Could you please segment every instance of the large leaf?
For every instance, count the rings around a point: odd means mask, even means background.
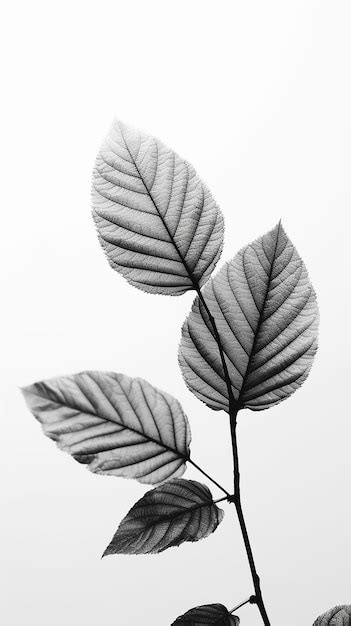
[[[351,605],[338,605],[323,614],[314,622],[313,626],[351,626]]]
[[[89,371],[33,384],[22,390],[29,408],[41,424],[46,435],[57,442],[59,448],[69,453],[80,463],[86,463],[92,472],[138,479],[142,483],[155,484],[183,474],[186,460],[189,456],[189,446],[191,438],[189,424],[180,404],[174,397],[157,389],[144,380],[110,372]]]
[[[175,479],[148,492],[135,504],[120,524],[111,542],[106,549],[103,556],[114,554],[140,554],[159,553],[173,546],[178,546],[184,542],[194,542],[206,537],[214,531],[222,520],[224,513],[214,504],[211,493],[205,485],[191,480]]]
[[[203,290],[203,296],[216,323],[223,348],[237,408],[246,407],[255,410],[265,409],[287,398],[303,383],[309,373],[317,347],[318,309],[314,290],[309,280],[306,267],[279,223],[274,229],[244,248],[209,281]],[[212,408],[229,410],[228,393],[220,355],[210,320],[202,304],[197,296],[190,313],[183,326],[180,350],[180,365],[187,385],[194,394]]]
[[[113,126],[98,155],[93,175],[93,215],[97,228],[100,242],[112,268],[118,271],[134,286],[151,293],[179,295],[199,284],[204,284],[214,268],[221,253],[223,242],[223,217],[208,189],[199,178],[193,167],[155,138],[141,133],[117,121]]]
[[[219,626],[238,626],[240,621],[239,617],[230,614],[224,605],[220,604],[209,604],[196,607],[188,611],[183,615],[179,617],[173,622],[172,626],[178,625],[179,626],[201,626],[205,624],[209,624]]]

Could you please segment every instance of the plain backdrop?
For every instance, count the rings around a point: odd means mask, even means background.
[[[282,219],[284,227],[304,259],[317,292],[321,313],[320,346],[310,378],[296,394],[275,408],[259,413],[240,413],[239,438],[244,509],[272,626],[310,626],[319,613],[336,604],[351,602],[350,312],[351,100],[351,4],[347,1],[221,1],[191,0],[15,2],[5,5],[1,22],[1,153],[1,300],[2,411],[1,416],[1,622],[7,626],[169,625],[180,613],[200,603],[221,602],[231,608],[252,593],[252,586],[234,509],[225,503],[226,519],[210,538],[153,556],[99,558],[125,513],[146,490],[138,482],[94,475],[54,447],[26,408],[18,387],[42,379],[89,369],[113,370],[143,377],[179,398],[192,424],[194,459],[231,490],[232,478],[231,453],[227,415],[210,411],[186,389],[176,362],[180,328],[193,300],[192,293],[177,298],[148,295],[133,288],[110,269],[99,246],[90,214],[91,171],[98,148],[115,116],[161,138],[191,162],[210,187],[226,218],[225,248],[220,263]],[[257,609],[248,605],[240,610],[243,626],[260,626]],[[202,480],[191,467],[185,477]]]

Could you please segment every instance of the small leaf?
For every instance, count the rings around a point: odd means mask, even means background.
[[[87,464],[91,472],[137,479],[143,483],[154,484],[184,474],[191,438],[188,421],[179,402],[172,396],[154,387],[144,380],[110,372],[87,371],[75,375],[56,378],[28,386],[22,390],[30,410],[42,425],[44,433],[56,442],[60,449],[71,454],[78,462]]]
[[[351,605],[338,605],[328,611],[319,617],[317,619],[312,626],[351,626]]]
[[[117,121],[113,126],[98,155],[93,174],[93,215],[102,247],[112,268],[118,271],[133,285],[147,292],[172,295],[180,295],[193,288],[195,283],[203,285],[211,274],[221,254],[223,243],[223,217],[210,192],[195,172],[194,168],[155,138],[144,134]]]
[[[148,492],[135,504],[120,524],[111,542],[106,549],[103,556],[114,554],[140,554],[159,553],[173,546],[177,546],[186,541],[194,542],[206,537],[214,531],[222,520],[224,515],[223,511],[216,506],[209,490],[205,485],[191,480],[175,479]]]
[[[210,624],[218,626],[238,626],[240,621],[238,617],[230,614],[226,608],[226,607],[221,604],[209,604],[196,607],[190,610],[183,615],[177,618],[172,624],[172,626],[178,625],[179,626],[201,626],[204,624]]]
[[[203,290],[203,296],[215,321],[222,343],[237,408],[265,409],[280,402],[292,394],[308,376],[317,347],[318,309],[314,290],[309,280],[306,267],[279,222],[274,229],[244,248],[209,281]],[[187,385],[194,394],[213,409],[229,411],[228,393],[220,355],[209,317],[197,296],[190,313],[183,326],[179,357],[181,369]]]

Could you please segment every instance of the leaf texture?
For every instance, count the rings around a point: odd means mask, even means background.
[[[179,617],[173,622],[172,626],[201,626],[205,624],[209,625],[210,624],[218,626],[238,626],[240,622],[239,617],[230,614],[224,605],[220,604],[209,604],[196,607],[190,610],[183,615]]]
[[[222,520],[224,513],[214,503],[209,489],[204,485],[193,480],[175,479],[146,493],[133,507],[122,521],[111,542],[106,549],[103,556],[114,554],[140,554],[159,553],[173,546],[178,546],[184,542],[194,542],[206,537],[214,531]]]
[[[317,619],[312,626],[351,626],[351,605],[338,605],[328,611],[319,617]]]
[[[117,121],[113,126],[98,155],[93,174],[93,189],[92,193],[93,215],[102,247],[112,268],[118,271],[133,285],[147,292],[168,295],[180,295],[193,288],[195,283],[203,285],[211,274],[221,253],[223,244],[223,217],[208,189],[199,178],[193,167],[157,139],[144,134]]]
[[[202,293],[218,329],[237,407],[261,410],[276,404],[291,395],[305,380],[310,370],[317,347],[318,321],[318,310],[315,293],[309,279],[305,265],[279,222],[274,229],[244,248],[230,261],[205,286]],[[215,340],[211,321],[198,297],[194,301],[191,312],[183,325],[179,356],[180,365],[187,385],[194,394],[213,409],[229,411],[228,391],[219,351]]]
[[[154,387],[145,380],[111,372],[86,371],[75,375],[56,378],[28,386],[22,390],[27,403],[33,414],[41,424],[46,435],[55,441],[60,449],[72,455],[78,462],[87,464],[91,472],[138,479],[141,483],[156,484],[184,474],[191,436],[188,421],[179,402],[172,396]]]

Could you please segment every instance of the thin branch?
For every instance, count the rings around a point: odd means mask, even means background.
[[[205,476],[214,484],[224,493],[225,493],[228,498],[232,495],[214,479],[209,475],[199,466],[190,458],[186,460]]]
[[[249,563],[255,591],[256,603],[260,612],[263,622],[266,626],[270,626],[270,622],[266,611],[260,586],[260,579],[257,573],[252,550],[248,534],[241,504],[240,487],[240,479],[239,462],[236,430],[237,422],[237,410],[230,414],[230,421],[233,451],[234,473],[234,502],[241,530]]]
[[[228,501],[228,497],[226,496],[224,497],[223,497],[219,499],[214,500],[213,503],[216,504],[223,501]]]
[[[256,603],[256,597],[254,596],[250,596],[247,600],[243,601],[237,605],[231,610],[228,612],[231,614],[243,606],[249,603],[253,604]]]

